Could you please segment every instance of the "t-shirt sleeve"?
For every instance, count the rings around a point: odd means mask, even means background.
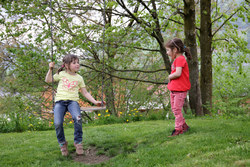
[[[54,82],[55,80],[56,82],[59,81],[59,74],[57,73],[53,75]]]
[[[82,88],[82,87],[86,87],[85,83],[82,77],[79,78],[81,78],[79,83],[79,87]]]
[[[184,66],[186,62],[185,56],[184,58],[183,56],[178,59],[176,59],[176,67],[184,67]]]

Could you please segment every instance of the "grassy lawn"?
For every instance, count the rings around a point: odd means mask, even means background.
[[[105,154],[112,158],[105,163],[94,165],[87,165],[73,160],[72,156],[66,157],[62,157],[56,140],[55,131],[48,131],[0,134],[0,146],[1,150],[0,155],[1,158],[0,163],[0,167],[15,166],[44,166],[48,167],[59,166],[89,166],[122,167],[156,167],[183,166],[187,167],[202,166],[220,167],[227,166],[250,166],[250,123],[249,119],[235,119],[198,118],[194,119],[188,119],[187,122],[191,128],[189,132],[176,137],[168,138],[174,127],[174,120],[164,121],[145,121],[133,123],[96,126],[88,126],[83,128],[83,133],[84,147],[87,148],[91,146],[98,148],[98,154]],[[65,129],[66,137],[69,143],[69,151],[73,154],[74,150],[73,143],[73,129]]]

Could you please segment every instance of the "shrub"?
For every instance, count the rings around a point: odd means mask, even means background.
[[[45,130],[53,128],[49,126],[49,124],[50,120],[43,119],[40,114],[33,109],[31,105],[29,105],[28,100],[25,100],[19,96],[13,96],[15,97],[8,96],[0,99],[0,103],[6,105],[1,105],[0,126],[0,132],[20,132],[30,130],[28,131],[41,130]]]
[[[237,70],[232,66],[232,67],[227,66],[227,68],[217,68],[218,72],[214,73],[213,102],[213,113],[216,114],[227,117],[232,117],[242,115],[246,115],[249,111],[249,105],[246,101],[250,99],[249,91],[250,93],[250,84],[249,86],[250,79],[250,75],[249,68],[247,65],[244,69],[243,67]]]

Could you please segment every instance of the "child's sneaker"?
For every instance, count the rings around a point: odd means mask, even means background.
[[[172,134],[170,134],[172,135],[167,137],[169,137],[178,136],[176,135],[183,134],[183,131],[181,130],[175,130],[177,129],[173,130]]]
[[[69,152],[68,154],[68,149],[67,148],[68,142],[66,141],[61,147],[60,145],[61,152],[63,156],[68,156]]]
[[[183,133],[188,131],[190,127],[185,123],[184,123],[182,127],[183,129]]]
[[[74,145],[76,149],[76,154],[79,155],[83,155],[83,148],[82,143],[76,144],[75,142]]]

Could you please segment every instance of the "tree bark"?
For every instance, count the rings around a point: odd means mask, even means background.
[[[106,66],[106,69],[110,75],[105,75],[106,77],[105,79],[106,81],[104,85],[104,91],[106,99],[106,107],[108,110],[110,114],[114,114],[116,116],[118,115],[116,111],[115,101],[115,97],[113,83],[113,79],[112,75],[114,72],[115,71]],[[104,46],[104,49],[108,57],[108,62],[104,62],[110,65],[112,67],[114,67],[113,61],[112,61],[115,57],[117,47],[113,48],[109,45],[110,43],[109,39],[105,40],[105,37],[103,40],[105,45],[106,41],[107,41],[106,48],[106,50]],[[112,16],[109,12],[105,11],[104,15],[104,19],[106,28],[108,28],[112,23]],[[112,9],[107,9],[112,12]]]
[[[212,51],[211,47],[212,43],[212,33],[211,12],[211,0],[201,0],[200,3],[201,20],[200,25],[201,25],[200,30],[200,40],[201,60],[201,77],[200,81],[201,87],[201,94],[202,98],[203,110],[204,114],[210,114],[210,113],[212,106]]]
[[[189,102],[191,110],[198,116],[200,116],[204,115],[203,112],[202,107],[201,96],[199,80],[199,74],[198,59],[197,52],[196,35],[195,30],[196,32],[195,17],[195,1],[193,0],[184,0],[184,26],[185,40],[184,42],[186,46],[190,48],[191,56],[192,54],[192,60],[188,61],[190,73],[190,76],[191,88],[189,92]]]
[[[110,76],[105,75],[109,78],[106,78],[105,86],[104,90],[106,98],[106,107],[108,110],[110,114],[114,114],[116,117],[117,115],[115,104],[115,97],[113,85],[113,78],[114,77]],[[112,73],[111,71],[110,73]]]

